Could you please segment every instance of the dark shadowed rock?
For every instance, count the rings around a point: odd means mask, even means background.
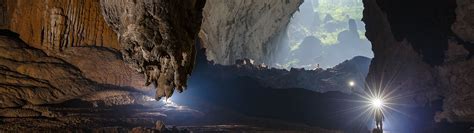
[[[165,124],[161,121],[157,121],[155,124],[155,128],[159,131],[163,131],[166,130]]]
[[[426,104],[437,99],[443,98],[443,108],[442,113],[437,113],[437,120],[444,118],[451,122],[474,122],[474,92],[472,88],[474,79],[474,60],[470,58],[474,50],[472,40],[474,34],[471,27],[474,20],[468,16],[472,15],[472,9],[467,9],[467,7],[472,7],[474,3],[468,0],[421,0],[417,1],[403,0],[364,0],[364,16],[363,20],[366,24],[366,36],[372,43],[375,57],[372,61],[367,79],[368,87],[378,90],[384,90],[376,86],[386,86],[387,91],[393,91],[405,98],[396,101],[403,104],[411,103]]]

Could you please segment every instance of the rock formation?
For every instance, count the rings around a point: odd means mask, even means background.
[[[274,88],[302,88],[322,93],[332,91],[337,91],[346,93],[363,92],[364,79],[367,74],[369,65],[371,59],[366,57],[358,56],[350,60],[347,60],[332,68],[324,69],[319,68],[312,70],[293,68],[291,70],[271,68],[263,64],[259,64],[250,59],[242,59],[236,60],[234,65],[226,65],[214,64],[211,62],[204,61],[206,57],[198,57],[199,60],[198,67],[201,67],[199,74],[204,75],[208,75],[209,78],[213,77],[217,79],[227,79],[247,77],[263,87]],[[353,81],[357,83],[355,87],[351,88],[346,84],[350,81]],[[202,53],[197,55],[203,55]],[[202,68],[206,68],[203,71]]]
[[[369,89],[392,91],[404,97],[395,102],[426,104],[436,99],[443,97],[443,112],[438,113],[437,119],[447,118],[450,122],[473,122],[474,118],[473,109],[474,111],[474,92],[472,87],[474,64],[474,59],[472,59],[474,34],[472,30],[473,21],[472,17],[472,8],[467,8],[474,6],[474,2],[467,0],[459,0],[455,1],[443,0],[422,0],[418,1],[400,0],[364,0],[364,16],[363,20],[366,24],[366,36],[372,43],[375,57],[372,61],[367,79]]]
[[[150,90],[140,84],[144,80],[140,80],[139,75],[127,67],[115,54],[108,51],[96,50],[89,48],[77,49],[73,51],[79,52],[86,50],[92,55],[97,55],[84,58],[80,58],[86,55],[77,56],[73,53],[66,52],[56,55],[61,58],[49,56],[42,50],[30,47],[20,40],[12,37],[0,36],[0,72],[1,70],[0,79],[0,100],[0,108],[11,107],[19,107],[29,105],[58,104],[71,99],[83,99],[87,101],[103,101],[107,104],[107,100],[116,100],[123,96],[124,104],[128,101],[139,101],[140,97],[144,97],[139,91],[146,92]],[[102,65],[106,67],[114,64],[114,68],[108,68],[98,67],[95,65]],[[139,78],[133,80],[124,77],[134,75]],[[86,61],[97,61],[92,64]],[[66,62],[65,60],[74,62],[72,63]],[[115,72],[120,71],[124,73]]]
[[[157,87],[156,95],[156,99],[163,97],[170,97],[176,88],[180,92],[185,89],[188,75],[190,75],[194,64],[195,52],[194,43],[201,24],[201,14],[205,1],[198,0],[186,1],[144,1],[122,0],[118,1],[110,0],[101,0],[101,5],[102,13],[106,21],[118,35],[122,47],[121,50],[125,61],[129,63],[131,67],[140,72],[145,74],[146,85],[153,84]]]
[[[232,1],[212,0],[208,0],[204,8],[203,17],[203,22],[199,36],[202,40],[202,45],[207,49],[206,54],[209,60],[213,60],[217,63],[226,65],[234,63],[234,60],[246,58],[254,59],[257,63],[271,63],[277,52],[277,44],[274,44],[270,41],[280,36],[280,33],[285,31],[287,25],[293,13],[298,10],[299,6],[302,2],[302,0],[238,0]]]
[[[119,49],[120,47],[118,43],[117,36],[105,22],[100,12],[100,5],[98,0],[49,0],[45,1],[17,0],[0,0],[0,29],[8,29],[21,35],[20,38],[33,47],[48,50],[59,50],[70,47],[79,46],[101,46]]]
[[[165,2],[162,6],[160,1],[142,2],[124,1],[90,0],[85,1],[75,0],[68,1],[52,0],[41,2],[22,0],[0,0],[0,28],[10,30],[19,34],[21,39],[31,46],[41,49],[49,55],[54,56],[67,57],[62,58],[75,65],[79,65],[86,62],[72,60],[87,58],[91,55],[74,54],[78,57],[71,56],[67,53],[79,53],[104,47],[114,50],[121,51],[123,58],[132,68],[141,73],[145,74],[146,85],[155,84],[158,89],[157,98],[165,96],[170,97],[175,87],[179,92],[185,88],[187,78],[191,71],[194,60],[194,42],[201,23],[203,22],[200,34],[205,47],[209,49],[208,53],[209,57],[219,63],[226,64],[231,64],[234,60],[246,57],[254,59],[258,62],[271,62],[279,48],[276,44],[280,39],[292,15],[298,8],[302,1],[269,0],[263,1],[247,1],[243,0],[228,2],[214,0],[208,2],[197,0],[182,2]],[[140,79],[135,73],[131,73],[136,81],[125,81],[141,88],[145,86],[137,84]],[[91,73],[101,73],[107,71],[96,71],[92,69],[85,68],[92,71],[83,72],[95,81],[98,77],[91,76]],[[103,83],[124,82],[113,78],[103,76],[101,80],[108,80]],[[85,46],[99,46],[94,48],[73,48]],[[224,11],[228,14],[236,14],[239,16],[221,15]],[[201,22],[201,13],[204,9],[204,20]],[[103,69],[108,65],[120,65],[120,63],[116,64],[104,64]],[[226,29],[218,29],[214,27],[229,27]],[[208,5],[202,9],[204,4]],[[97,76],[102,74],[93,74]]]
[[[128,66],[122,59],[120,52],[116,50],[108,48],[102,47],[72,47],[63,50],[62,52],[50,52],[50,56],[53,56],[61,59],[69,63],[80,70],[82,74],[85,77],[96,82],[103,84],[107,84],[125,87],[131,87],[138,90],[145,91],[152,91],[151,87],[144,86],[144,79],[143,75],[137,72]]]
[[[4,78],[0,78],[1,85],[0,89],[2,93],[0,95],[0,107],[16,107],[31,104],[35,105],[60,102],[100,89],[98,85],[86,79],[80,75],[80,70],[70,66],[71,65],[57,58],[48,56],[40,50],[32,48],[23,43],[12,40],[7,37],[2,36],[0,39],[1,61],[1,76]]]

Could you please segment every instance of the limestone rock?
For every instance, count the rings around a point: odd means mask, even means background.
[[[201,15],[203,6],[205,1],[198,0],[182,1],[171,1],[155,0],[149,1],[117,0],[101,0],[101,5],[102,13],[106,21],[119,36],[119,41],[122,47],[121,51],[126,62],[137,71],[145,74],[146,85],[155,84],[157,89],[156,94],[156,99],[163,97],[170,97],[176,88],[180,92],[185,89],[188,76],[191,72],[194,64],[195,49],[194,46],[197,33],[201,24]]]
[[[41,113],[33,110],[27,109],[14,109],[9,108],[5,109],[0,109],[0,116],[5,117],[37,117],[41,116]]]
[[[155,124],[155,128],[159,131],[163,131],[166,130],[165,124],[161,121],[157,121]]]
[[[443,112],[439,114],[438,119],[446,119],[451,122],[462,121],[474,121],[474,91],[472,88],[474,85],[474,76],[472,76],[474,73],[474,59],[466,60],[465,61],[465,57],[470,53],[466,49],[459,45],[453,42],[451,42],[448,50],[446,54],[448,56],[445,60],[446,64],[436,67],[440,85],[444,89],[440,89],[442,94],[445,98],[443,101]]]
[[[303,0],[235,0],[231,1],[213,0],[208,0],[204,8],[203,17],[203,22],[199,36],[201,38],[203,47],[207,49],[206,54],[209,60],[212,60],[217,63],[226,65],[234,63],[234,60],[246,58],[254,59],[258,63],[271,63],[271,61],[276,55],[278,44],[272,44],[273,37],[280,37],[280,32],[284,31],[293,13],[297,11]]]
[[[344,62],[332,68],[324,69],[320,68],[309,70],[293,68],[291,70],[270,68],[263,64],[254,64],[252,60],[248,59],[240,59],[235,61],[235,65],[228,65],[212,64],[212,62],[205,60],[205,57],[200,56],[198,58],[200,62],[197,68],[205,68],[208,70],[195,71],[201,75],[208,75],[207,78],[225,79],[242,78],[250,78],[254,83],[263,86],[261,87],[276,88],[303,88],[305,89],[323,93],[324,92],[337,91],[346,93],[361,92],[363,91],[364,79],[367,74],[370,62],[369,58],[358,56]],[[351,88],[346,84],[350,81],[353,81],[357,83],[356,87]]]
[[[364,16],[363,20],[366,25],[366,36],[373,43],[374,58],[370,66],[369,73],[366,79],[368,83],[367,89],[378,91],[392,92],[397,95],[391,97],[403,97],[393,101],[398,103],[409,104],[416,103],[419,105],[424,105],[443,97],[443,112],[438,112],[436,118],[438,122],[441,119],[447,119],[452,122],[472,122],[474,119],[473,109],[474,110],[472,84],[474,80],[472,72],[474,69],[472,54],[474,51],[472,41],[472,32],[470,26],[473,22],[472,17],[467,17],[473,13],[469,11],[472,6],[472,1],[467,0],[449,1],[437,0],[433,1],[425,0],[416,1],[402,0],[364,0]]]
[[[143,75],[137,72],[128,66],[122,59],[120,52],[116,50],[108,48],[102,47],[72,47],[59,52],[50,52],[50,54],[63,60],[78,68],[85,77],[98,83],[107,84],[124,87],[131,87],[138,90],[145,91],[149,91],[153,89],[146,86],[144,84],[145,79],[144,79]]]
[[[453,31],[460,37],[465,40],[474,43],[474,1],[470,0],[456,0],[457,4],[456,13],[456,20],[454,24],[452,26]]]
[[[80,71],[69,64],[59,59],[47,55],[40,50],[28,46],[22,42],[5,36],[0,36],[0,64],[0,84],[0,107],[15,107],[27,104],[34,104],[34,105],[50,103],[56,103],[61,102],[94,90],[99,89],[95,83],[88,80],[80,75]]]
[[[136,72],[125,66],[118,56],[112,52],[108,51],[103,51],[95,47],[74,49],[75,52],[84,52],[82,54],[66,51],[55,55],[61,58],[46,55],[42,50],[30,47],[20,40],[12,37],[0,36],[0,108],[11,107],[20,107],[28,105],[58,104],[73,99],[81,99],[92,102],[100,103],[107,106],[123,105],[144,103],[147,97],[141,93],[149,90],[146,88],[140,88],[144,80],[136,79],[130,79]],[[74,62],[69,63],[64,60]]]
[[[20,0],[0,0],[0,28],[10,30],[20,34],[20,38],[33,47],[48,50],[56,51],[75,46],[101,46],[118,49],[120,48],[115,34],[106,24],[100,12],[100,5],[98,0],[52,0],[42,1]]]

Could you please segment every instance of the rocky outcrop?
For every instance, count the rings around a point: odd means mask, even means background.
[[[364,79],[368,71],[368,67],[370,63],[370,59],[366,57],[358,56],[344,62],[332,68],[324,69],[320,68],[309,70],[295,68],[291,68],[291,70],[271,68],[263,64],[258,64],[250,59],[242,59],[235,61],[235,65],[227,65],[213,64],[213,62],[207,62],[204,57],[199,56],[198,58],[200,62],[198,64],[201,69],[197,69],[197,74],[204,75],[208,75],[209,78],[223,79],[244,78],[248,78],[259,85],[265,87],[278,89],[285,88],[302,88],[322,93],[332,91],[337,91],[346,93],[363,92]],[[351,81],[356,83],[355,87],[350,87],[347,83]],[[202,68],[206,68],[203,71]]]
[[[455,9],[456,15],[456,20],[455,22],[452,26],[453,32],[461,38],[466,41],[470,41],[472,44],[474,41],[474,34],[473,36],[474,30],[474,10],[473,5],[474,7],[474,1],[470,0],[456,0],[457,6],[456,11]]]
[[[118,49],[120,48],[116,35],[105,22],[100,12],[100,5],[98,0],[49,0],[45,1],[17,0],[0,0],[0,29],[8,29],[19,34],[21,39],[31,46],[45,50],[51,50],[56,51],[71,47],[80,46],[101,46]]]
[[[139,104],[144,102],[146,98],[145,92],[151,91],[151,88],[143,86],[144,80],[141,75],[125,65],[117,51],[101,47],[78,47],[70,48],[61,52],[50,52],[50,56],[41,50],[28,46],[18,38],[0,35],[0,71],[1,95],[0,108],[30,105],[57,104],[73,99],[81,99],[85,101],[92,101],[102,103],[106,105],[133,104]]]
[[[203,22],[199,36],[202,40],[202,45],[207,49],[206,54],[209,60],[213,60],[217,63],[226,65],[233,64],[235,60],[246,58],[254,59],[257,63],[273,63],[272,61],[278,50],[278,45],[273,43],[275,43],[274,38],[281,37],[280,33],[285,31],[287,25],[293,13],[298,10],[299,6],[302,2],[302,0],[238,0],[234,1],[208,0],[204,9],[203,17]]]
[[[445,118],[452,122],[472,122],[474,117],[473,112],[474,108],[473,98],[474,92],[472,88],[474,61],[471,57],[473,52],[472,35],[471,29],[472,19],[468,17],[471,13],[467,10],[474,5],[467,0],[459,0],[455,1],[439,0],[432,1],[424,0],[419,1],[397,0],[364,0],[364,16],[363,20],[366,24],[366,35],[373,45],[373,51],[375,56],[372,61],[367,79],[369,89],[387,92],[393,92],[391,97],[402,97],[393,101],[406,104],[413,103],[426,104],[436,99],[443,97],[443,110],[437,116],[438,120]]]
[[[65,49],[61,52],[50,52],[50,55],[61,59],[69,63],[79,69],[83,75],[85,77],[96,82],[103,84],[107,84],[124,87],[131,87],[138,90],[145,91],[150,91],[153,89],[144,85],[145,80],[142,74],[138,73],[133,69],[128,66],[122,59],[120,52],[116,50],[103,47],[73,47],[71,48]]]
[[[170,97],[176,88],[179,92],[185,90],[187,78],[191,73],[194,63],[195,50],[194,45],[200,25],[201,25],[202,11],[205,1],[198,0],[184,1],[144,1],[122,0],[118,1],[106,0],[101,0],[101,5],[102,13],[106,21],[118,35],[122,47],[121,50],[125,61],[129,63],[131,67],[140,72],[145,74],[146,85],[153,84],[157,87],[156,95],[156,99],[163,97]]]
[[[2,78],[0,78],[0,100],[0,107],[16,107],[28,104],[38,105],[43,104],[58,103],[100,89],[99,85],[81,76],[80,70],[61,60],[47,55],[39,49],[32,48],[21,42],[16,41],[4,36],[0,36],[0,58],[0,70]]]

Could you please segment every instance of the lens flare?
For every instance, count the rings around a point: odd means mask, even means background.
[[[381,99],[379,98],[375,98],[371,100],[371,102],[372,106],[376,109],[379,109],[383,107],[384,103],[385,102]]]
[[[350,87],[354,87],[355,86],[355,82],[353,81],[349,81],[348,83]]]

